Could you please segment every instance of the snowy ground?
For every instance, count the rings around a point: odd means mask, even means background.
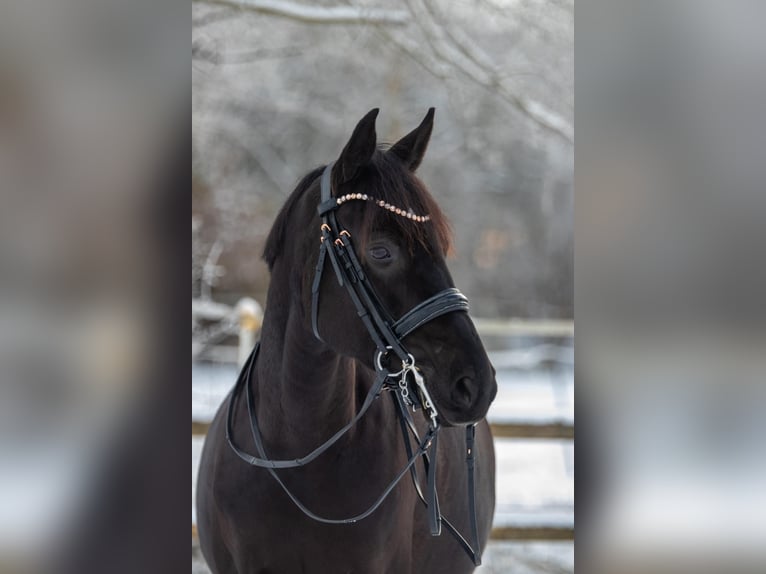
[[[494,525],[524,525],[573,526],[574,494],[574,450],[573,441],[533,439],[495,439],[497,461],[497,502]],[[487,417],[494,422],[555,422],[574,423],[572,358],[571,347],[538,345],[525,350],[492,352],[490,357],[498,370],[498,395]],[[488,574],[511,571],[515,574],[538,572],[573,572],[574,546],[572,542],[510,542],[492,541],[485,557],[485,564],[477,572]],[[193,367],[193,385],[192,420],[208,422],[237,377],[234,365],[198,364]],[[194,497],[197,465],[204,437],[192,437],[192,523],[195,521]],[[193,564],[193,572],[206,572],[199,556]]]
[[[540,524],[572,527],[573,523],[573,471],[572,467],[573,445],[571,441],[528,439],[496,439],[495,444],[497,460],[497,502],[494,522],[495,526]],[[197,520],[194,506],[197,470],[204,437],[192,437],[192,523]]]
[[[574,543],[569,541],[545,542],[509,542],[491,541],[483,556],[483,564],[475,570],[476,574],[568,574],[574,572]],[[192,574],[210,574],[195,541],[192,542]]]

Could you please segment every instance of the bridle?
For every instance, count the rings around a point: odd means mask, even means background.
[[[320,188],[321,197],[317,212],[322,219],[319,256],[312,285],[312,328],[315,336],[321,340],[318,323],[320,286],[325,264],[329,258],[340,286],[345,287],[360,317],[376,346],[374,361],[376,377],[363,403],[352,419],[325,442],[303,457],[285,460],[271,459],[266,453],[255,412],[253,393],[249,382],[260,346],[258,342],[241,371],[229,401],[226,425],[226,439],[233,451],[248,464],[266,469],[297,507],[308,517],[326,524],[352,524],[374,513],[409,470],[418,497],[427,509],[431,536],[439,536],[443,524],[476,565],[481,565],[481,552],[476,515],[474,470],[475,458],[475,424],[466,426],[466,463],[468,475],[468,495],[472,546],[440,512],[436,483],[438,433],[440,429],[438,412],[412,355],[406,349],[402,341],[409,334],[421,326],[447,313],[469,311],[468,300],[458,289],[448,288],[422,302],[394,322],[381,302],[355,252],[350,233],[338,224],[336,212],[346,197],[334,198],[331,192],[331,171],[334,164],[329,164],[322,173]],[[301,467],[313,461],[332,446],[361,419],[383,390],[389,391],[394,401],[408,459],[406,464],[367,510],[355,516],[342,519],[330,519],[313,514],[287,487],[274,469]],[[258,456],[249,455],[233,442],[234,405],[243,386],[246,390],[246,400],[252,435]],[[421,440],[409,409],[423,409],[429,427]],[[422,492],[415,465],[418,458],[422,458],[426,472],[426,494]],[[392,352],[401,360],[401,369],[391,373],[383,363]],[[413,450],[409,435],[414,438],[418,447]]]

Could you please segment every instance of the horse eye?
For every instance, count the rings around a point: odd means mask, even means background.
[[[381,246],[378,246],[371,248],[370,253],[373,258],[379,260],[383,260],[388,259],[392,256],[389,251],[386,247]]]

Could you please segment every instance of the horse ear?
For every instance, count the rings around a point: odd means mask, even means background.
[[[420,125],[401,139],[388,150],[400,158],[409,169],[414,172],[420,164],[423,158],[431,136],[435,109],[431,106]]]
[[[375,108],[370,111],[360,120],[335,164],[332,172],[334,183],[338,185],[348,182],[356,176],[360,168],[369,163],[376,148],[377,140],[375,126],[375,121],[380,109]]]

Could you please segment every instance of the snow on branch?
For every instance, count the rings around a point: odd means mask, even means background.
[[[426,43],[430,48],[435,60],[443,66],[450,66],[477,84],[496,93],[536,125],[557,135],[570,144],[574,142],[573,129],[569,122],[557,113],[538,102],[526,98],[515,91],[501,74],[488,55],[473,41],[457,28],[451,28],[432,5],[430,0],[405,0],[413,19]],[[440,78],[444,75],[441,69],[437,71],[433,69],[429,70]]]
[[[302,4],[286,0],[204,0],[205,3],[226,6],[242,10],[251,11],[287,18],[307,23],[320,24],[392,24],[401,25],[409,21],[410,16],[407,11],[348,6],[317,6]]]

